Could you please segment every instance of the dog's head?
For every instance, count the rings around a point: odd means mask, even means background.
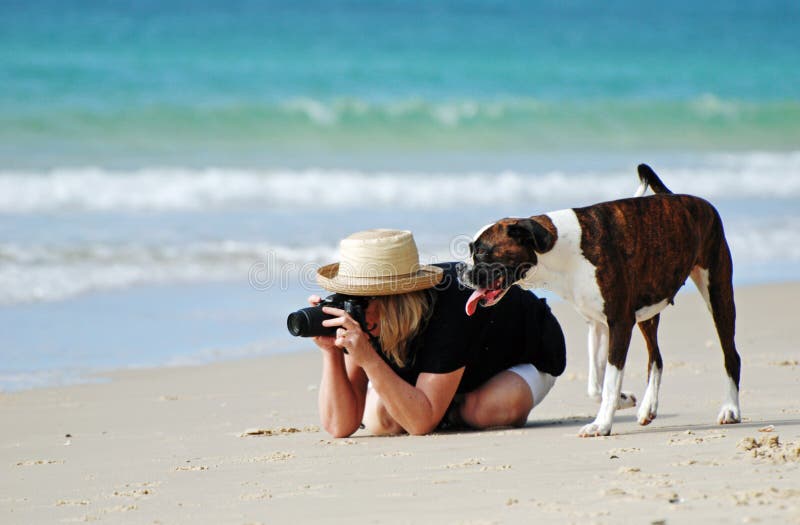
[[[470,244],[472,264],[462,264],[458,273],[460,283],[475,290],[467,302],[466,311],[468,315],[473,315],[479,303],[484,306],[491,306],[499,302],[513,284],[525,279],[529,272],[534,271],[538,261],[538,254],[549,251],[555,242],[556,236],[555,229],[547,216],[539,216],[525,219],[511,218],[503,219],[482,229]]]

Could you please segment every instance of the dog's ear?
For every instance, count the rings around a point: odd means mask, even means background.
[[[507,232],[508,236],[524,245],[529,246],[539,253],[543,253],[549,251],[552,247],[554,243],[554,238],[550,231],[549,231],[537,221],[530,219],[518,219],[508,225]]]

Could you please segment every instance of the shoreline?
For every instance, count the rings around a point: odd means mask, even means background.
[[[0,415],[8,430],[0,438],[0,521],[15,523],[102,521],[117,523],[267,523],[301,519],[327,523],[370,520],[389,523],[416,521],[527,523],[536,518],[559,522],[616,523],[645,516],[648,523],[730,523],[769,522],[800,523],[799,492],[794,482],[800,470],[800,408],[794,400],[800,392],[800,362],[791,329],[796,316],[792,309],[800,282],[737,288],[737,345],[743,360],[741,400],[743,423],[721,427],[715,423],[725,378],[712,321],[698,293],[680,294],[675,305],[662,313],[660,340],[665,365],[658,419],[640,428],[631,409],[618,411],[610,437],[581,439],[576,436],[579,427],[593,418],[597,405],[586,397],[585,325],[570,306],[561,302],[552,305],[567,337],[568,365],[547,399],[533,411],[525,428],[382,438],[368,437],[362,430],[347,439],[333,439],[320,429],[316,408],[319,355],[313,350],[198,366],[115,371],[108,382],[0,394]],[[645,381],[646,352],[640,335],[633,335],[623,387],[641,396]]]
[[[121,366],[69,367],[11,372],[0,378],[0,396],[9,395],[44,389],[62,389],[80,385],[112,382],[117,375],[132,372],[146,372],[162,369],[178,370],[231,362],[266,359],[278,355],[303,353],[306,345],[312,353],[316,349],[311,345],[305,344],[301,338],[281,338],[272,333],[268,339],[245,340],[239,344],[220,346],[216,344],[207,345],[203,348],[190,349],[177,355],[168,356],[166,361],[154,364],[141,364],[135,363]],[[150,285],[136,289],[93,292],[67,301],[87,301],[91,306],[78,309],[86,316],[97,307],[96,302],[109,294],[118,298],[104,301],[118,305],[123,302],[118,299],[128,296],[141,296],[150,299],[154,296],[171,294],[179,291],[193,297],[198,295],[193,290],[206,288],[216,292],[227,289],[231,299],[239,301],[250,309],[255,309],[257,302],[243,292],[249,289],[232,283],[183,283],[168,285]],[[800,287],[800,280],[778,280],[771,282],[763,281],[734,285],[735,292],[764,288]],[[554,293],[536,289],[537,296],[546,298],[550,306],[557,310],[562,307],[568,316],[573,315],[572,308]],[[696,287],[688,281],[675,296],[679,299],[697,293]],[[16,388],[7,387],[15,381],[14,376],[27,377],[27,386]],[[278,320],[283,327],[281,313],[273,313],[263,319]],[[289,294],[296,302],[310,290]],[[36,306],[61,308],[59,303],[42,303]],[[216,335],[218,339],[232,333],[227,329]],[[268,306],[275,307],[281,302],[273,299],[268,301]],[[51,377],[50,383],[41,384],[41,377]],[[255,334],[256,330],[248,325],[248,334]],[[157,354],[151,353],[149,359],[157,358]],[[254,295],[258,299],[262,299],[261,295]],[[22,379],[15,382],[22,383],[26,380]]]

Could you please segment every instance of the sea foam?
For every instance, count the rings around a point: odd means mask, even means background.
[[[237,241],[195,242],[176,244],[155,244],[119,243],[114,244],[82,243],[65,246],[61,245],[0,243],[0,305],[58,301],[89,292],[116,290],[143,285],[224,281],[249,282],[254,289],[264,290],[302,286],[316,293],[315,272],[318,266],[337,260],[336,238],[326,243],[304,245]],[[727,237],[738,273],[746,279],[750,268],[777,263],[796,265],[800,262],[800,215],[780,218],[770,217],[758,220],[736,217],[726,222]],[[435,243],[428,242],[419,249],[424,264],[466,259],[466,253],[459,248],[468,237],[465,232],[452,232],[450,236],[439,234]]]
[[[313,278],[313,269],[323,262],[329,262],[335,258],[335,246],[290,246],[261,242],[218,241],[175,244],[143,244],[121,243],[113,244],[85,243],[66,245],[25,245],[10,243],[0,244],[0,305],[20,303],[57,301],[88,292],[119,289],[145,284],[156,284],[248,280],[256,287],[288,285],[282,279]]]
[[[270,208],[385,208],[436,209],[493,203],[497,205],[528,204],[532,206],[545,205],[553,199],[578,204],[618,198],[632,194],[638,182],[633,164],[629,170],[525,172],[521,171],[401,172],[325,169],[289,170],[285,169],[177,168],[149,168],[126,171],[115,171],[96,168],[63,168],[36,172],[0,171],[0,213],[87,212],[191,211],[196,210]],[[715,155],[710,156],[694,167],[653,167],[675,192],[692,193],[710,199],[800,199],[800,152]]]
[[[337,259],[336,241],[344,232],[336,224],[309,222],[315,229],[313,236],[299,236],[275,222],[309,212],[323,217],[334,216],[353,229],[368,222],[369,210],[380,211],[381,217],[401,226],[408,222],[408,212],[414,213],[414,228],[425,263],[465,259],[464,240],[471,238],[477,218],[492,220],[513,210],[551,211],[557,205],[578,206],[632,195],[638,185],[634,164],[630,168],[589,171],[402,172],[320,169],[293,170],[153,168],[125,171],[65,168],[39,172],[0,172],[0,213],[6,216],[0,239],[0,304],[56,301],[93,291],[115,290],[149,284],[250,280],[255,287],[306,284],[313,286],[315,267]],[[699,162],[654,166],[671,190],[704,196],[721,209],[738,276],[747,277],[749,270],[776,264],[796,265],[800,260],[800,152],[705,155]],[[440,223],[443,209],[448,224]],[[258,221],[271,221],[267,229]]]

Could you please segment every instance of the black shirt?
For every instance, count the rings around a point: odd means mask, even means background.
[[[544,300],[516,286],[512,286],[499,303],[490,307],[479,307],[473,316],[466,316],[465,305],[472,291],[458,283],[454,262],[437,265],[445,270],[442,282],[432,289],[433,311],[422,331],[411,341],[409,362],[404,368],[386,360],[399,376],[413,385],[421,372],[445,373],[466,367],[457,392],[472,391],[496,374],[518,364],[531,363],[540,371],[556,376],[563,373],[566,363],[564,338],[560,326]]]

